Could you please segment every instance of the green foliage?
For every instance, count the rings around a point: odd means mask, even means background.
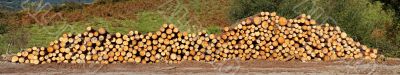
[[[393,10],[391,9],[395,10],[396,14],[399,19],[400,15],[400,1],[398,0],[371,0],[374,1],[379,1],[383,3],[384,3],[384,7],[388,10]]]
[[[22,28],[11,28],[13,29],[12,31],[10,27],[10,31],[8,33],[0,34],[0,54],[9,53],[13,53],[18,51],[22,49],[20,48],[25,48],[26,46],[27,40],[29,40],[29,36],[27,32]]]
[[[236,20],[237,20],[253,15],[262,11],[276,11],[279,7],[278,8],[279,2],[280,4],[282,0],[233,0],[233,3],[231,7],[231,12],[229,13],[231,17],[231,21],[236,22]]]
[[[383,4],[379,2],[371,2],[368,0],[312,0],[282,0],[278,1],[274,0],[244,0],[246,1],[238,0],[233,0],[235,1],[233,5],[237,5],[232,7],[231,19],[237,20],[259,12],[260,11],[277,11],[279,15],[290,18],[293,18],[303,13],[311,15],[316,20],[321,23],[329,23],[341,27],[341,29],[350,35],[354,39],[374,48],[379,48],[385,54],[389,56],[396,56],[400,57],[400,47],[393,42],[396,41],[389,38],[396,38],[387,34],[395,31],[389,29],[397,26],[393,22],[394,17],[393,17],[395,13],[392,11],[383,9]],[[389,54],[394,53],[396,54]]]
[[[392,43],[398,46],[400,46],[400,1],[398,0],[371,0],[374,1],[378,1],[382,2],[385,10],[387,10],[395,12],[394,26],[390,27],[387,32],[389,32],[386,34],[390,37],[389,39],[393,40]],[[400,53],[400,52],[392,52],[393,55],[396,55],[395,53]],[[397,58],[398,57],[400,57],[399,54],[397,54]]]
[[[0,34],[3,34],[7,32],[7,25],[0,23]]]
[[[219,26],[218,26],[213,25],[207,28],[207,33],[210,34],[217,34],[221,33],[221,30]]]
[[[161,17],[163,17],[159,14],[154,12],[141,12],[137,14],[139,19],[135,22],[134,26],[137,31],[142,32],[154,32],[158,30],[160,28],[164,21]]]
[[[7,45],[6,40],[4,36],[5,35],[0,35],[0,48],[1,46],[0,50],[0,54],[4,54],[8,51],[6,49]]]

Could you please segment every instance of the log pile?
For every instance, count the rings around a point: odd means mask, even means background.
[[[172,24],[164,24],[157,32],[142,33],[135,31],[131,31],[126,34],[117,33],[113,34],[107,32],[105,28],[100,28],[96,30],[91,27],[86,28],[86,32],[78,34],[74,34],[68,33],[64,34],[57,40],[50,42],[47,47],[32,47],[26,49],[12,57],[11,62],[18,63],[44,64],[47,63],[99,63],[103,64],[118,63],[157,63],[161,62],[170,63],[178,63],[182,61],[192,61],[215,62],[236,58],[238,58],[243,61],[256,59],[267,60],[273,60],[286,61],[293,60],[308,61],[312,60],[321,61],[319,60],[327,61],[341,59],[360,59],[373,60],[377,58],[378,50],[370,48],[355,41],[351,38],[338,27],[327,24],[319,24],[308,15],[303,14],[294,19],[288,19],[276,15],[276,12],[262,12],[259,14],[245,19],[232,28],[226,27],[222,29],[223,33],[219,35],[211,34],[207,34],[206,31],[195,33],[182,32]]]

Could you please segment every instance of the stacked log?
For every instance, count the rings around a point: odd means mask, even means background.
[[[377,57],[378,50],[370,48],[355,41],[351,38],[337,26],[332,26],[328,24],[319,24],[308,15],[303,14],[296,18],[290,19],[276,15],[276,12],[261,12],[260,14],[244,19],[232,28],[226,27],[222,29],[223,33],[219,35],[213,34],[208,34],[204,31],[196,33],[181,32],[174,24],[163,24],[159,30],[155,32],[141,33],[137,31],[131,31],[125,35],[118,32],[114,34],[107,32],[105,28],[100,28],[96,30],[91,27],[87,27],[85,32],[79,34],[65,33],[57,40],[51,41],[47,47],[34,47],[28,48],[20,52],[13,56],[11,62],[18,63],[45,64],[46,63],[99,63],[103,64],[118,63],[157,63],[161,62],[170,63],[178,63],[182,61],[192,61],[215,62],[231,59],[238,58],[243,61],[256,59],[267,60],[273,60],[286,61],[293,60],[308,61],[312,60],[319,61],[328,61],[340,59],[358,59],[375,60]]]

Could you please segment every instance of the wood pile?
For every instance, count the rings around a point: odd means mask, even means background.
[[[114,34],[107,32],[105,28],[100,28],[96,30],[91,27],[86,28],[86,32],[78,34],[74,34],[68,33],[64,34],[57,40],[50,42],[47,47],[34,47],[28,48],[18,53],[12,57],[11,62],[18,63],[44,64],[47,63],[99,63],[103,64],[118,63],[157,63],[161,62],[170,63],[178,63],[182,61],[192,61],[215,62],[236,58],[238,58],[243,61],[256,59],[267,60],[271,60],[288,61],[293,60],[308,61],[312,60],[321,61],[319,60],[327,61],[341,59],[360,59],[373,60],[377,58],[378,50],[370,48],[355,41],[351,38],[338,27],[327,24],[319,24],[308,15],[303,14],[294,19],[288,19],[279,16],[274,12],[262,12],[259,14],[245,19],[232,28],[226,27],[222,29],[223,33],[219,35],[211,34],[204,32],[192,33],[182,32],[172,24],[164,24],[157,32],[142,33],[135,31],[131,31],[127,34],[116,33]]]

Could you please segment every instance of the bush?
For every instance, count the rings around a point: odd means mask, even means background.
[[[392,56],[400,57],[400,46],[396,45],[395,41],[390,38],[397,38],[394,36],[388,35],[388,33],[393,33],[393,30],[390,29],[397,26],[393,23],[394,15],[393,11],[383,9],[383,4],[379,2],[371,2],[368,0],[330,0],[326,1],[312,0],[279,0],[281,1],[273,0],[248,0],[244,1],[240,0],[234,0],[233,4],[230,15],[232,20],[236,21],[240,19],[257,13],[261,11],[276,11],[279,15],[290,18],[293,18],[303,13],[311,15],[316,20],[321,23],[329,23],[341,27],[341,29],[350,35],[353,39],[371,47],[375,48],[379,48],[385,55]]]
[[[281,0],[233,0],[233,3],[231,7],[231,12],[229,13],[231,16],[230,20],[233,22],[236,22],[236,20],[240,19],[253,15],[262,11],[276,11],[278,8],[278,4],[281,3]]]

